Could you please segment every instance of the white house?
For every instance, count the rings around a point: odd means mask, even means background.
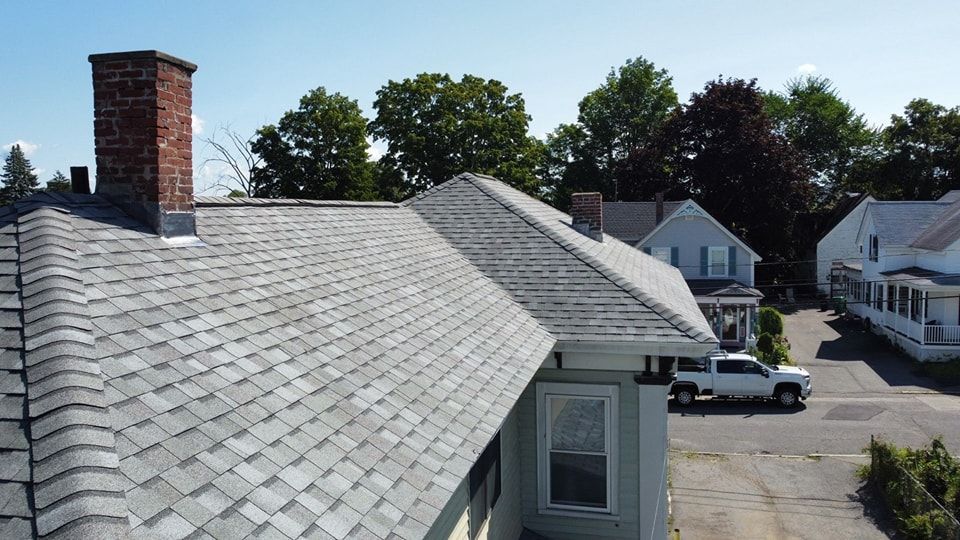
[[[831,284],[838,275],[837,271],[831,271],[832,262],[845,263],[859,263],[860,253],[856,240],[864,214],[869,203],[876,200],[868,194],[850,193],[841,201],[837,205],[825,226],[826,232],[819,240],[816,247],[816,275],[817,287],[820,292],[826,294],[832,293]]]
[[[655,202],[603,202],[603,231],[679,269],[711,327],[723,346],[743,348],[754,344],[756,311],[763,294],[754,288],[754,265],[762,258],[744,242],[721,224],[693,200],[664,201],[659,197]]]
[[[912,356],[922,361],[943,360],[960,355],[960,201],[960,191],[952,191],[937,201],[871,202],[867,204],[856,239],[858,250],[862,252],[860,262],[843,264],[842,279],[847,292],[849,309],[866,321],[874,332],[885,336]]]

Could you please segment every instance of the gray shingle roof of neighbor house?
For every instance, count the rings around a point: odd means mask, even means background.
[[[579,342],[594,342],[630,344],[692,344],[715,343],[716,339],[679,271],[610,236],[598,242],[572,228],[571,217],[490,177],[472,174],[463,174],[406,202],[478,267],[505,289],[552,333],[562,345]]]
[[[603,231],[619,239],[624,242],[633,244],[643,239],[657,227],[656,202],[605,202],[602,207],[603,213]],[[667,217],[683,204],[683,201],[664,201],[663,206],[663,218]]]
[[[41,194],[0,210],[0,414],[0,537],[183,537],[197,533],[218,537],[423,537],[556,342],[542,326],[411,210],[397,205],[197,198],[198,243],[167,242],[95,195]]]
[[[940,213],[935,222],[922,231],[911,245],[918,248],[936,251],[943,251],[960,239],[960,200],[951,204]],[[947,194],[952,197],[955,192]]]
[[[939,201],[880,201],[868,203],[868,209],[873,220],[881,243],[885,245],[908,246],[921,238],[921,234],[931,226],[937,223],[943,213],[950,207],[952,203]]]

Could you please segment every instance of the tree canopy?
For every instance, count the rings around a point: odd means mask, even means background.
[[[301,97],[298,109],[286,112],[276,125],[267,125],[259,129],[250,147],[262,160],[252,172],[250,184],[256,197],[355,200],[369,200],[377,197],[373,176],[373,166],[368,160],[366,133],[366,122],[356,101],[337,93],[330,94],[321,86]]]
[[[46,191],[63,192],[70,192],[72,189],[72,185],[70,179],[65,176],[60,170],[57,170],[52,178],[47,181]]]
[[[817,203],[828,205],[833,202],[838,192],[849,188],[855,170],[863,166],[863,161],[871,159],[879,142],[879,135],[850,104],[839,97],[831,81],[827,78],[810,76],[789,81],[783,93],[769,92],[765,94],[765,107],[777,132],[784,136],[803,157],[817,187]]]
[[[672,85],[672,79],[665,69],[657,69],[655,64],[641,57],[627,61],[616,70],[612,69],[601,86],[590,92],[580,101],[577,124],[563,124],[547,137],[547,156],[544,174],[551,202],[562,208],[569,206],[569,195],[574,192],[588,190],[601,192],[606,200],[629,200],[620,191],[616,172],[634,149],[651,145],[658,136],[664,123],[678,104],[677,95]]]
[[[380,160],[379,178],[396,197],[404,198],[443,182],[464,171],[490,174],[509,184],[530,194],[539,194],[541,189],[539,178],[536,174],[542,155],[541,142],[528,134],[529,117],[526,112],[524,100],[520,94],[510,94],[506,86],[499,81],[466,75],[456,82],[448,74],[422,73],[411,79],[390,81],[379,90],[374,105],[376,116],[368,127],[373,139],[387,143],[387,148]]]
[[[38,176],[33,172],[33,167],[18,144],[14,144],[5,160],[0,178],[4,184],[0,191],[0,204],[6,205],[17,201],[31,195],[39,190]]]

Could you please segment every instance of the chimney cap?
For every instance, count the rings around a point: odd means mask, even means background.
[[[195,72],[198,67],[196,64],[157,50],[142,50],[134,51],[94,54],[88,55],[88,62],[93,63],[115,61],[148,59],[161,60],[181,67],[191,73]]]

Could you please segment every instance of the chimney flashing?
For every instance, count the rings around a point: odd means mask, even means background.
[[[574,193],[571,198],[572,205],[570,213],[572,220],[572,227],[579,232],[599,242],[603,242],[602,195],[598,192],[593,192],[589,193]]]

